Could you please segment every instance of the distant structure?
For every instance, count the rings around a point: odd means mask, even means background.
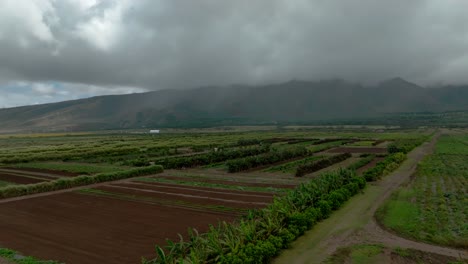
[[[159,134],[160,132],[160,130],[150,130],[150,134]]]

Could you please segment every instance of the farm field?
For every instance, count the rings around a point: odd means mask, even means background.
[[[384,226],[406,237],[430,243],[468,249],[468,196],[467,192],[468,180],[468,134],[451,134],[440,137],[433,155],[428,156],[419,164],[417,172],[411,182],[396,193],[380,211],[378,215],[379,219]]]
[[[99,177],[160,164],[166,169],[163,173],[127,177],[85,185],[68,190],[50,191],[0,200],[0,248],[8,248],[20,252],[16,254],[68,263],[138,263],[142,258],[153,259],[158,255],[154,245],[158,245],[169,254],[174,249],[166,248],[166,238],[178,242],[180,233],[187,240],[191,235],[186,230],[194,227],[198,233],[214,232],[209,226],[217,227],[220,221],[237,224],[248,220],[253,210],[258,211],[271,206],[274,199],[292,195],[291,193],[305,191],[303,185],[320,178],[341,179],[336,175],[343,173],[354,179],[352,171],[356,170],[359,175],[385,161],[388,155],[387,148],[374,146],[385,142],[395,142],[428,138],[433,131],[403,131],[381,132],[346,130],[329,133],[322,131],[292,131],[271,131],[212,133],[162,134],[157,136],[134,134],[95,134],[1,137],[0,142],[0,177],[0,192],[6,188],[33,185],[39,182],[63,178],[84,177]],[[307,173],[301,177],[295,177],[301,166],[307,166]],[[353,167],[347,171],[339,172],[334,171]],[[14,181],[12,176],[26,180]],[[332,207],[339,208],[340,202]]]

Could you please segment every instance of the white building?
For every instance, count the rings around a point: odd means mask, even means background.
[[[160,130],[150,130],[150,134],[159,134],[160,132]]]

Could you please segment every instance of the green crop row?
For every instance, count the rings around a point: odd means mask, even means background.
[[[428,139],[427,137],[418,137],[420,138],[408,139],[399,139],[388,145],[387,148],[388,152],[392,154],[392,153],[396,153],[401,152],[406,154],[412,150],[416,147],[420,145]]]
[[[347,167],[349,168],[347,169],[351,169],[356,170],[370,163],[376,156],[374,155],[369,155],[364,157],[358,161],[354,163]]]
[[[283,161],[294,158],[307,156],[310,152],[304,147],[294,147],[296,148],[291,148],[279,150],[274,150],[270,152],[261,155],[253,156],[249,156],[241,159],[231,160],[227,162],[228,171],[232,173],[236,172],[243,171],[261,166]]]
[[[337,163],[345,160],[353,156],[349,153],[342,153],[344,154],[340,154],[329,157],[298,166],[296,173],[295,172],[296,177],[301,177],[309,173],[311,173],[330,166]]]
[[[156,160],[155,163],[161,165],[166,169],[187,168],[205,165],[243,157],[261,154],[261,153],[265,153],[270,151],[270,147],[268,144],[267,146],[255,147],[244,148],[232,150],[222,150],[205,154],[195,155],[191,156],[177,157],[170,157],[162,159]]]
[[[374,181],[383,176],[393,171],[399,167],[402,162],[406,159],[406,154],[399,152],[400,153],[396,153],[388,155],[384,160],[377,163],[375,167],[369,169],[369,170],[365,171],[363,175],[367,181]]]
[[[353,170],[344,169],[337,171],[325,173],[305,184],[300,185],[297,189],[290,191],[287,195],[275,198],[274,202],[264,209],[253,210],[244,218],[232,224],[223,222],[216,226],[211,226],[208,232],[200,234],[195,230],[190,230],[186,241],[181,235],[181,241],[176,243],[169,240],[165,251],[160,247],[156,247],[158,258],[151,260],[143,260],[144,264],[172,263],[266,263],[282,249],[287,248],[290,243],[321,220],[327,218],[333,210],[337,209],[346,201],[366,185],[364,178],[356,176]]]
[[[8,186],[0,189],[0,199],[40,193],[45,192],[53,191],[75,187],[88,185],[98,183],[123,179],[140,176],[163,172],[163,168],[160,166],[151,166],[149,167],[133,169],[123,171],[97,174],[93,176],[85,176],[87,175],[65,178],[61,178],[53,181],[36,183],[36,184]]]

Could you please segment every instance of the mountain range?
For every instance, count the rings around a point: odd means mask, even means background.
[[[462,110],[468,110],[468,85],[446,86],[435,88],[425,88],[400,78],[396,78],[374,85],[364,85],[338,80],[316,81],[291,81],[279,84],[256,86],[235,85],[227,87],[204,87],[187,90],[163,90],[136,94],[101,96],[64,102],[0,109],[0,132],[49,131],[73,131],[142,128],[218,126],[227,125],[304,123],[328,120],[374,118],[383,117],[387,114],[406,112],[438,112]]]

